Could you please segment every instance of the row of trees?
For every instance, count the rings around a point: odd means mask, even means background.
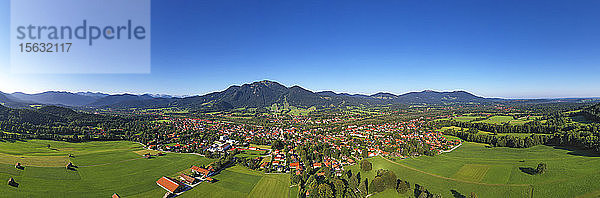
[[[456,136],[466,141],[484,143],[499,147],[525,148],[537,145],[554,145],[578,147],[592,150],[596,152],[600,152],[600,127],[597,123],[585,124],[575,124],[571,123],[560,126],[556,125],[547,128],[552,128],[556,129],[553,133],[535,134],[528,136],[518,136],[495,134],[478,133],[479,130],[483,130],[477,126],[486,126],[490,124],[481,125],[472,123],[466,124],[457,122],[438,122],[438,127],[449,126],[458,126],[460,127],[469,126],[473,127],[467,130],[458,131],[451,129],[445,130],[444,134]],[[553,118],[554,121],[565,118]],[[503,127],[503,125],[497,125],[497,127]]]
[[[438,125],[447,126],[454,126],[471,129],[476,129],[493,133],[532,133],[547,134],[551,134],[555,132],[559,129],[559,126],[543,124],[538,121],[531,121],[526,123],[522,125],[517,125],[506,123],[500,125],[480,122],[477,123],[473,122],[463,122],[451,120],[442,120],[444,121],[439,121]]]
[[[499,135],[483,134],[473,133],[469,131],[458,131],[453,129],[449,129],[443,132],[445,134],[455,136],[467,141],[473,142],[484,143],[492,145],[498,147],[526,148],[537,145],[547,144],[551,140],[552,135],[543,135],[533,134],[529,136],[524,137],[508,135]]]

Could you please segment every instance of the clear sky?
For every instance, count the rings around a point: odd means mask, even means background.
[[[152,72],[148,74],[11,74],[9,64],[9,47],[10,0],[0,0],[0,91],[9,92],[21,91],[30,93],[51,90],[82,91],[98,91],[112,93],[159,93],[181,95],[203,94],[224,89],[231,85],[267,79],[277,81],[287,86],[298,85],[314,91],[329,90],[340,92],[373,94],[379,92],[403,93],[427,89],[436,90],[465,90],[480,96],[513,98],[580,97],[600,96],[600,0],[565,1],[544,0],[540,1],[488,1],[484,0],[462,1],[309,1],[265,1],[243,0],[238,1],[152,0]]]

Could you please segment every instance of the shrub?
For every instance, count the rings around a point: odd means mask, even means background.
[[[364,171],[368,171],[372,170],[372,163],[368,161],[363,159],[361,162],[361,169]]]

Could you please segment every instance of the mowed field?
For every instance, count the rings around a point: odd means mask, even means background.
[[[4,184],[0,189],[0,193],[4,197],[110,197],[114,192],[126,197],[151,195],[162,196],[165,191],[156,185],[155,181],[162,176],[171,176],[193,164],[207,164],[212,161],[200,156],[185,154],[169,154],[151,159],[144,159],[138,154],[143,148],[137,143],[121,141],[107,142],[72,143],[41,140],[28,140],[13,142],[0,142],[0,155],[4,156],[0,159],[0,179],[6,181],[12,177],[20,185],[16,188]],[[66,170],[65,165],[70,161],[78,167],[74,170]],[[14,166],[17,160],[25,166],[24,170],[18,170]],[[67,154],[73,154],[74,158],[69,158]],[[51,145],[49,150],[47,144]]]
[[[487,148],[482,144],[466,142],[460,147],[452,152],[433,157],[423,156],[419,158],[393,161],[380,157],[368,159],[373,162],[373,171],[360,173],[372,179],[376,173],[377,168],[389,169],[395,172],[399,179],[408,180],[414,188],[414,183],[422,185],[434,193],[439,193],[446,197],[454,197],[458,195],[468,196],[471,192],[475,192],[479,197],[530,197],[549,197],[598,197],[600,193],[600,166],[600,157],[586,152],[548,146],[537,146],[525,149],[505,148]],[[546,163],[548,167],[547,172],[541,175],[531,175],[524,172],[527,168],[535,168],[540,161]],[[390,197],[397,195],[387,192],[373,197]],[[354,171],[358,171],[358,166],[349,167]]]
[[[114,192],[124,197],[162,197],[166,191],[155,184],[156,180],[163,176],[175,177],[192,165],[206,165],[214,161],[197,155],[169,153],[150,159],[145,159],[140,156],[146,153],[157,153],[153,151],[145,150],[137,143],[123,141],[103,142],[72,143],[41,140],[29,140],[25,141],[0,141],[0,179],[5,182],[12,177],[20,185],[16,188],[4,184],[0,189],[0,197],[110,197]],[[214,183],[201,183],[193,189],[184,193],[181,197],[263,197],[268,194],[277,197],[288,197],[295,188],[290,188],[289,175],[285,174],[274,175],[249,170],[243,167],[233,166],[212,177],[218,181]],[[73,170],[66,170],[65,165],[71,161],[77,168]],[[14,167],[15,162],[20,162],[25,166],[24,170],[19,170]],[[75,157],[68,158],[69,153]]]
[[[288,174],[265,174],[259,171],[250,170],[244,167],[238,166],[234,166],[223,171],[217,175],[212,177],[218,181],[214,183],[201,183],[193,189],[184,193],[181,197],[205,197],[226,198],[259,197],[279,197],[283,198],[292,197],[296,197],[297,193],[296,187],[290,187],[290,178]]]

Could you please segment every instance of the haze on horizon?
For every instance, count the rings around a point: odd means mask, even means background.
[[[600,97],[600,55],[600,20],[600,1],[456,1],[448,2],[430,1],[406,2],[390,1],[379,4],[342,1],[293,1],[280,2],[258,1],[215,1],[211,2],[152,0],[152,74],[11,74],[9,64],[10,0],[0,0],[0,91],[33,93],[55,91],[187,95],[200,95],[225,89],[231,85],[239,85],[267,79],[289,86],[297,85],[313,91],[329,90],[340,93],[369,94],[384,92],[399,94],[415,91],[430,90],[444,91],[463,90],[483,97],[521,98]]]

